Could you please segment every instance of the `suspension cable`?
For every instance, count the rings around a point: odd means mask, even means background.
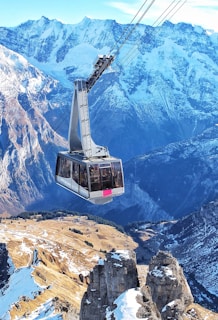
[[[182,0],[177,1],[177,3],[172,7],[172,6],[176,1],[176,0],[173,1],[171,3],[163,12],[154,22],[152,25],[152,27],[153,25],[154,27],[157,22],[159,23],[155,26],[158,26],[168,18],[168,17],[171,19],[181,8],[185,3],[188,0],[183,1],[183,3],[177,8],[177,7],[182,1]],[[169,16],[171,12],[173,12],[173,13],[170,17]],[[173,11],[175,8],[176,10],[174,13]],[[165,15],[165,16],[162,15],[166,14]]]
[[[124,45],[130,36],[136,28],[140,22],[144,17],[145,15],[149,10],[155,1],[156,0],[152,0],[150,4],[147,7],[137,22],[130,31],[129,31],[124,40],[118,48],[115,54],[114,53],[114,57],[117,56],[121,49]],[[135,19],[135,18],[138,14],[141,9],[137,12],[137,13],[133,20]],[[142,7],[140,8],[142,8],[147,1],[148,0],[146,0]]]
[[[140,12],[148,0],[145,0],[144,2],[135,15],[127,26],[126,30],[125,28],[124,30],[119,38],[117,42],[119,43],[119,42],[122,38],[127,32],[131,27],[131,25],[134,21],[137,16]],[[115,46],[114,46],[111,51],[112,53],[115,48]]]
[[[184,0],[182,3],[182,0],[180,0],[176,2],[176,0],[173,0],[169,5],[154,22],[153,21],[152,27],[157,27],[158,26],[168,18],[171,19],[182,7],[187,1],[188,0]],[[128,65],[133,58],[131,58],[136,50],[137,48],[137,42],[134,47],[129,50],[125,56],[125,64],[128,63]],[[173,11],[173,13],[169,18],[170,13],[172,13]],[[181,2],[181,4],[178,8],[178,6]],[[158,21],[158,24],[155,26],[155,25]],[[176,4],[173,3],[177,2],[176,3]],[[123,43],[122,47],[124,45]],[[135,25],[135,27],[134,30],[136,27]]]
[[[177,9],[169,18],[169,19],[173,19],[172,18],[183,6],[187,1],[188,0],[184,0],[184,1]]]
[[[170,4],[162,13],[153,23],[152,26],[155,26],[156,22],[158,22],[158,21],[167,11],[173,4],[174,2],[175,4],[176,0],[173,0]]]

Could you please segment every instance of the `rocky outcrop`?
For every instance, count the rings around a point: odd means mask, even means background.
[[[10,265],[10,259],[7,248],[5,243],[0,243],[0,289],[4,287],[7,283],[9,279],[11,274],[14,270],[14,267],[12,263]]]
[[[183,273],[182,269],[175,258],[169,252],[159,251],[151,260],[146,280],[146,284],[135,293],[134,298],[128,303],[138,307],[135,313],[135,317],[130,319],[164,320],[171,319],[176,320],[180,320],[184,319],[184,314],[188,306],[194,301],[189,287]],[[131,288],[135,288],[138,284],[138,275],[136,269],[135,256],[133,252],[127,251],[126,254],[123,250],[122,252],[112,252],[107,254],[105,261],[101,261],[93,270],[90,275],[90,283],[81,303],[80,320],[99,320],[108,319],[115,320],[117,314],[121,314],[124,310],[119,310],[119,301],[121,293]],[[127,309],[131,309],[130,304]]]
[[[136,250],[137,260],[141,264],[149,264],[151,259],[159,250],[171,252],[183,267],[186,278],[190,286],[195,302],[200,304],[203,307],[218,313],[218,274],[217,270],[218,244],[218,200],[212,201],[204,205],[200,209],[185,217],[177,221],[173,221],[153,223],[146,223],[144,222],[132,224],[126,231],[132,236],[139,245]]]
[[[135,253],[131,251],[117,251],[115,252],[111,252],[106,254],[106,258],[104,261],[100,259],[98,265],[95,266],[93,270],[90,274],[90,283],[88,287],[87,291],[84,295],[81,303],[80,320],[101,320],[105,319],[106,308],[109,306],[114,309],[113,303],[116,298],[122,293],[127,290],[138,286],[138,278],[136,264],[136,260]]]
[[[149,287],[151,291],[152,300],[156,305],[161,315],[162,319],[175,319],[180,320],[186,308],[193,302],[193,298],[189,287],[182,270],[177,261],[171,254],[163,251],[159,251],[156,256],[153,257],[149,265],[149,271],[147,277],[146,283]]]
[[[150,288],[146,285],[142,287],[140,291],[142,295],[138,295],[136,299],[138,303],[140,306],[136,314],[136,317],[140,319],[154,320],[158,320],[161,319],[160,313],[157,308],[156,304],[152,301],[152,298]]]

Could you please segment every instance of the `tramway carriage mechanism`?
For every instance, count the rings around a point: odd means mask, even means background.
[[[76,80],[74,83],[74,94],[71,112],[68,138],[69,142],[69,150],[59,152],[57,157],[56,168],[56,173],[55,177],[56,183],[83,198],[95,204],[104,204],[112,201],[113,197],[124,194],[123,169],[121,160],[111,156],[107,148],[102,146],[96,145],[91,136],[90,123],[88,105],[88,93],[98,79],[109,65],[114,61],[113,55],[105,56],[99,56],[97,61],[94,65],[95,69],[92,75],[86,80]]]

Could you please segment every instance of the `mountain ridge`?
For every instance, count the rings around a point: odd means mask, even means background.
[[[170,251],[183,267],[187,279],[192,290],[192,294],[197,302],[213,310],[217,311],[218,300],[217,283],[217,229],[217,215],[218,201],[213,201],[203,206],[198,210],[180,219],[169,222],[166,221],[157,223],[143,222],[130,224],[127,228],[128,232],[139,245],[136,250],[138,258],[138,263],[148,263],[151,257],[156,254],[159,250],[163,250]]]
[[[89,95],[90,115],[93,139],[99,144],[108,146],[111,154],[123,159],[123,162],[133,159],[132,166],[124,164],[124,172],[127,179],[127,192],[132,181],[129,177],[135,174],[135,157],[151,153],[172,143],[180,143],[185,140],[188,146],[192,139],[217,123],[217,106],[216,108],[218,82],[217,78],[218,70],[216,54],[218,50],[215,33],[210,34],[202,28],[182,23],[175,25],[166,21],[162,26],[156,28],[140,24],[122,48],[113,65],[94,86]],[[13,167],[11,156],[3,155],[3,169],[5,180],[10,179],[12,185],[5,183],[4,191],[10,186],[11,193],[8,197],[7,205],[2,204],[2,210],[7,210],[12,195],[18,200],[12,212],[25,208],[51,209],[66,206],[73,208],[79,207],[95,211],[79,199],[55,186],[54,181],[55,161],[56,151],[67,148],[67,133],[72,95],[72,91],[66,83],[72,83],[76,77],[87,77],[90,73],[93,61],[97,54],[117,48],[121,42],[120,37],[128,25],[121,25],[113,21],[94,20],[86,18],[79,24],[70,26],[44,17],[37,21],[29,21],[17,27],[9,28],[1,27],[0,43],[10,49],[21,53],[31,65],[32,70],[38,77],[51,84],[51,88],[45,86],[44,96],[35,89],[25,89],[29,79],[22,80],[19,72],[25,73],[24,68],[19,70],[16,65],[10,64],[11,74],[15,72],[16,78],[23,82],[14,98],[23,110],[16,108],[16,114],[30,111],[28,105],[37,108],[39,105],[49,109],[40,116],[38,112],[32,111],[31,121],[27,130],[31,130],[32,122],[39,121],[38,128],[44,128],[45,124],[49,126],[65,140],[54,146],[52,155],[47,150],[47,142],[40,135],[46,133],[44,129],[39,130],[39,143],[43,152],[37,161],[43,169],[39,175],[42,179],[35,182],[37,190],[33,190],[34,197],[25,202],[21,195],[25,192],[12,176]],[[124,204],[124,211],[133,216],[137,210],[142,212],[136,217],[171,218],[174,212],[159,204],[158,195],[150,194],[145,182],[143,188],[133,181],[131,188],[141,192],[133,192],[135,199],[130,203]],[[183,207],[177,215],[189,213],[203,202],[213,200],[217,194],[211,194],[211,187],[203,198],[191,203],[187,211]],[[9,127],[3,113],[2,142],[9,146],[12,134],[7,131]],[[13,91],[13,78],[4,77],[6,81],[1,89],[2,99],[7,99],[6,87]],[[31,180],[34,171],[31,160],[28,168],[23,166],[17,175],[25,175],[29,170],[26,180]],[[114,209],[113,205],[103,208],[104,214],[110,215]],[[22,148],[24,138],[21,134],[16,146]],[[177,190],[180,185],[172,180],[172,189]],[[3,58],[1,67],[3,71],[8,69]],[[48,73],[57,75],[55,80],[50,76],[46,81]],[[212,171],[216,172],[216,159],[215,156]],[[15,125],[14,138],[19,135]],[[217,177],[215,172],[214,179],[216,188]],[[19,202],[24,202],[25,206],[19,207]],[[210,171],[204,179],[210,179]],[[200,143],[198,147],[200,157],[201,148]],[[9,56],[14,57],[11,50]],[[62,83],[56,81],[61,78]],[[30,182],[30,189],[34,188]],[[49,180],[46,176],[49,171]],[[60,127],[59,120],[63,122]],[[159,187],[155,184],[154,189]]]

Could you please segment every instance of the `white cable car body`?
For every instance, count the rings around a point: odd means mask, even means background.
[[[55,179],[56,183],[83,198],[95,204],[104,204],[112,201],[113,197],[124,194],[123,169],[121,160],[111,156],[107,148],[102,146],[96,145],[91,136],[88,102],[88,93],[97,80],[108,66],[112,63],[114,56],[109,56],[100,56],[95,64],[95,70],[88,80],[76,80],[74,83],[74,95],[72,103],[68,140],[69,140],[69,151],[65,151],[59,152],[57,158]]]

